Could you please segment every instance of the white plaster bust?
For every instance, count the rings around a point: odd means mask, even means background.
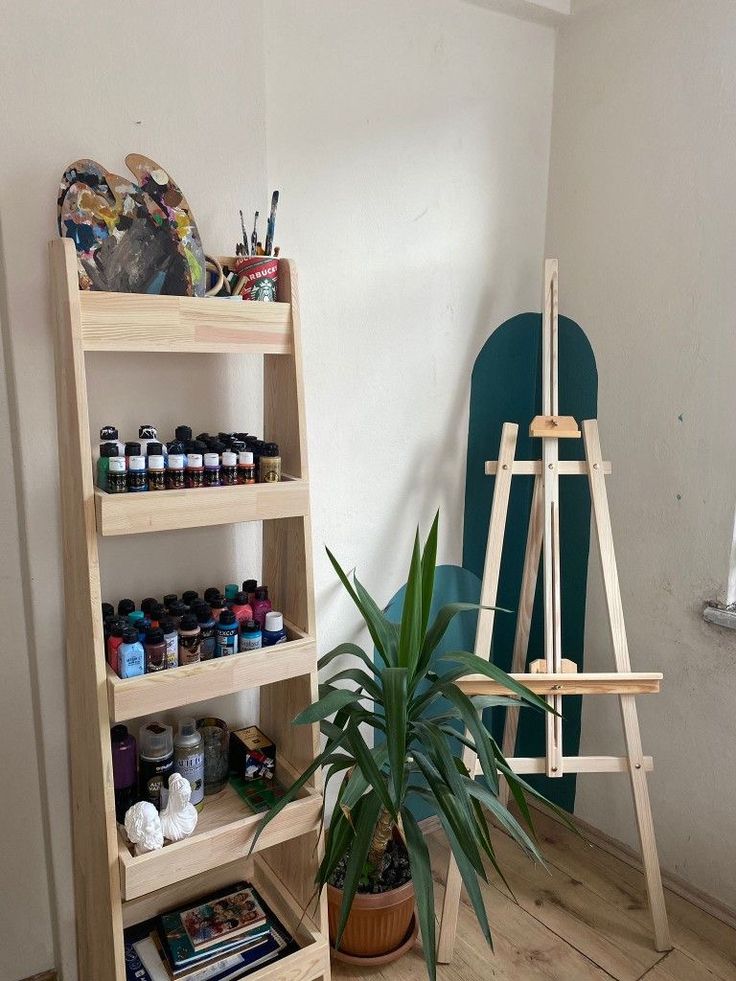
[[[135,804],[126,812],[124,826],[129,840],[135,847],[135,854],[139,855],[151,851],[162,848],[164,843],[161,819],[155,806],[146,800]]]
[[[180,774],[175,773],[170,776],[168,786],[168,803],[160,815],[163,837],[172,842],[181,840],[191,835],[195,830],[198,819],[198,813],[195,807],[190,803],[191,791],[191,786],[188,780]]]

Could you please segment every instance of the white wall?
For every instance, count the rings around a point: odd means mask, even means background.
[[[364,584],[383,602],[405,581],[414,529],[420,520],[425,532],[438,505],[442,511],[440,561],[460,561],[470,371],[477,352],[492,329],[515,312],[538,307],[538,274],[543,248],[554,35],[551,29],[519,21],[455,0],[362,0],[348,4],[335,0],[271,0],[266,15],[267,138],[269,182],[281,189],[280,237],[287,254],[298,257],[300,270],[319,634],[323,651],[343,640],[356,617],[324,554],[327,543],[348,570],[355,565]]]
[[[30,613],[35,642],[28,655],[18,627],[8,710],[0,713],[3,741],[21,736],[27,751],[4,813],[0,840],[29,870],[0,895],[3,951],[13,945],[17,963],[0,968],[3,981],[51,966],[51,936],[45,882],[46,861],[53,873],[52,906],[58,910],[59,962],[68,981],[75,976],[65,712],[53,363],[46,243],[55,233],[56,183],[69,161],[86,154],[117,170],[130,150],[146,152],[169,168],[189,197],[208,248],[226,252],[236,238],[238,207],[265,209],[267,185],[283,190],[277,240],[300,264],[321,647],[341,639],[356,621],[335,585],[321,546],[329,542],[348,566],[358,563],[368,585],[386,598],[403,582],[413,526],[442,505],[442,560],[459,559],[469,376],[472,360],[492,327],[519,310],[537,306],[539,260],[543,250],[554,45],[552,30],[488,12],[459,0],[269,2],[265,42],[261,1],[219,0],[203,12],[171,1],[128,3],[123,24],[102,5],[3,4],[0,170],[0,215],[6,278],[8,361],[17,384],[17,403],[0,412],[0,450],[16,426],[20,450],[16,465],[25,485],[22,510],[28,540]],[[166,430],[183,421],[205,428],[246,425],[261,408],[259,379],[214,358],[89,357],[91,422],[115,422],[128,433],[149,419]],[[105,596],[143,595],[250,571],[259,559],[251,536],[218,530],[155,536],[157,551],[123,540],[103,543]],[[41,747],[52,811],[49,854],[44,856],[30,698],[37,673]],[[15,571],[12,478],[4,490],[11,570]],[[19,600],[6,590],[9,612],[18,614]]]
[[[59,541],[54,375],[46,242],[56,234],[55,203],[59,178],[69,162],[86,154],[123,173],[125,153],[142,150],[169,168],[188,196],[209,250],[230,251],[239,232],[238,208],[266,202],[262,22],[262,3],[217,0],[206,5],[131,0],[122,8],[65,2],[2,3],[0,118],[0,211],[7,305],[6,356],[16,381],[17,401],[9,418],[0,401],[0,450],[3,455],[3,535],[13,519],[12,477],[7,481],[10,429],[19,438],[30,571],[28,583],[35,645],[27,654],[20,627],[24,615],[16,581],[3,584],[3,621],[8,643],[4,660],[0,726],[5,762],[18,756],[24,764],[5,771],[1,829],[3,887],[0,891],[0,979],[12,981],[53,965],[44,868],[50,858],[57,889],[51,900],[58,911],[61,966],[68,981],[75,977],[65,707],[62,586]],[[94,358],[91,396],[93,424],[116,420],[128,433],[149,415],[165,429],[183,420],[204,428],[244,421],[260,406],[259,382],[216,359]],[[137,599],[169,582],[174,589],[237,571],[252,560],[251,551],[241,550],[237,561],[228,536],[215,532],[158,536],[155,560],[147,541],[142,562],[140,546],[114,543],[104,553],[107,592],[115,599],[124,588]],[[40,824],[29,685],[36,675],[51,815],[51,855],[45,855]],[[11,574],[18,576],[11,533],[3,557]],[[233,391],[241,397],[242,413],[237,416],[228,409]],[[177,395],[170,398],[176,376],[181,382]]]
[[[702,603],[721,591],[725,582],[735,499],[736,443],[733,438],[736,286],[733,270],[736,241],[734,210],[736,122],[736,6],[729,0],[634,0],[591,9],[562,30],[558,38],[547,251],[561,258],[561,308],[587,330],[597,356],[600,382],[599,413],[604,454],[615,462],[609,493],[634,670],[661,669],[666,678],[661,696],[639,699],[645,749],[656,757],[651,789],[662,864],[731,906],[736,906],[732,840],[736,802],[733,706],[736,696],[736,636],[701,621]],[[635,840],[629,790],[611,778],[579,780],[577,813],[615,837]],[[621,729],[614,704],[605,712],[597,701],[583,713],[584,751],[605,753]],[[594,579],[588,609],[589,667],[611,664],[599,579]]]

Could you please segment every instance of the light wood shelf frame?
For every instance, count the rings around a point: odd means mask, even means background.
[[[254,981],[330,981],[325,897],[314,900],[314,876],[323,852],[321,832],[322,785],[318,774],[258,839],[257,853],[246,857],[261,815],[253,815],[230,788],[205,804],[196,835],[153,854],[135,857],[121,838],[115,820],[110,725],[249,688],[260,688],[260,724],[278,746],[279,770],[285,780],[310,764],[318,751],[318,726],[293,728],[292,717],[317,698],[317,680],[310,514],[298,295],[295,268],[290,260],[280,259],[278,303],[82,292],[78,288],[76,252],[70,239],[57,239],[49,243],[55,330],[59,450],[66,464],[60,474],[66,617],[66,648],[78,967],[79,981],[125,981],[122,929],[242,877],[251,878],[298,941],[299,951],[248,976]],[[285,479],[281,484],[116,496],[103,494],[93,487],[85,352],[261,354],[264,374],[264,433],[280,445]],[[112,675],[104,658],[98,536],[142,533],[257,520],[263,522],[263,577],[288,624],[289,642],[269,651],[244,654],[128,680]]]

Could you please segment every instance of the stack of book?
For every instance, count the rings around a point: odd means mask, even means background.
[[[196,904],[173,911],[126,931],[125,939],[126,981],[235,981],[262,966],[285,956],[297,949],[294,941],[254,888],[247,883],[242,882],[203,898]]]

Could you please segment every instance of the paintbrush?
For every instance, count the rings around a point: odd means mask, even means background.
[[[251,254],[255,256],[258,253],[256,252],[257,246],[257,223],[259,215],[259,211],[255,211],[254,222],[253,230],[251,238]]]
[[[242,208],[239,212],[240,217],[243,241],[243,255],[247,256],[249,253],[248,238],[244,222],[244,218]]]
[[[275,190],[272,195],[271,208],[267,224],[267,231],[265,243],[265,254],[270,256],[272,252],[275,229],[276,212],[279,199],[279,191]]]

